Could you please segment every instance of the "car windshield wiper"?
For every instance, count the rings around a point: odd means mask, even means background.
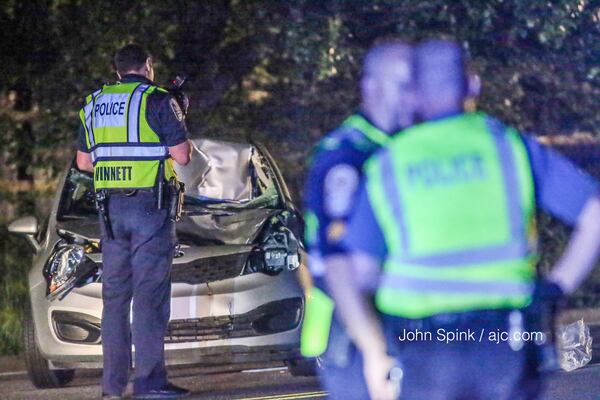
[[[210,207],[209,205],[200,203],[184,203],[183,215],[194,216],[208,215],[219,216],[228,216],[236,214],[232,212],[219,207]]]
[[[198,216],[209,215],[218,217],[225,216],[231,216],[236,214],[233,212],[229,212],[220,210],[208,209],[196,209],[194,210],[185,210],[183,211],[183,215],[192,216]]]
[[[244,204],[238,201],[221,199],[209,198],[200,198],[189,196],[184,196],[185,204],[205,206],[227,204],[231,205],[240,204]]]
[[[73,215],[75,214],[64,214],[59,216],[57,219],[60,220],[86,220],[92,218],[97,217],[97,214]]]
[[[218,199],[201,199],[194,197],[185,197],[184,208],[191,209],[201,208],[206,210],[229,211],[243,211],[255,209],[273,208],[273,201],[277,201],[277,196],[264,196],[264,195],[248,201],[242,202]]]

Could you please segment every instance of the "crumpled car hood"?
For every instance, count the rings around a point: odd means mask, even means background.
[[[201,246],[225,244],[232,245],[245,245],[254,243],[266,222],[274,215],[282,211],[275,209],[251,209],[240,211],[217,211],[211,214],[192,216],[186,215],[177,224],[177,236],[181,244]],[[58,229],[64,230],[92,240],[98,240],[100,236],[100,227],[98,218],[81,219],[62,221],[58,223]]]
[[[185,216],[177,225],[177,235],[180,243],[191,245],[224,244],[236,244],[241,245],[254,243],[262,228],[271,216],[281,212],[281,210],[269,209],[252,209],[239,212],[235,212],[230,215],[222,214],[217,213],[197,216]]]

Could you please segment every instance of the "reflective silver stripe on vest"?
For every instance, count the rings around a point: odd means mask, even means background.
[[[533,288],[531,284],[515,282],[503,282],[499,281],[489,282],[455,281],[451,280],[432,280],[403,276],[396,273],[387,273],[382,279],[380,283],[380,287],[389,289],[400,290],[414,290],[426,292],[429,291],[438,293],[461,294],[477,294],[511,296],[526,296],[531,294]]]
[[[95,146],[95,140],[93,130],[93,110],[96,98],[100,93],[103,89],[100,89],[92,93],[92,98],[90,102],[84,106],[84,115],[86,128],[88,133],[88,137],[91,147]]]
[[[158,160],[166,158],[169,149],[165,146],[125,146],[112,145],[108,146],[99,146],[91,152],[93,162],[99,158],[110,159],[112,158],[117,159],[156,159]]]
[[[500,162],[503,177],[505,197],[505,202],[508,212],[511,238],[509,242],[495,245],[471,248],[423,256],[411,256],[410,251],[410,240],[405,222],[403,217],[404,213],[400,194],[401,190],[398,186],[398,181],[395,177],[392,158],[389,151],[384,152],[380,158],[385,193],[397,222],[401,241],[400,254],[390,254],[390,259],[397,263],[426,267],[447,267],[467,266],[475,264],[513,260],[525,257],[529,252],[523,213],[521,209],[521,188],[515,163],[514,155],[504,128],[500,123],[490,118],[486,118],[486,124],[493,138]]]
[[[391,256],[390,260],[397,263],[427,268],[452,267],[461,267],[459,266],[469,267],[473,264],[519,259],[527,255],[527,251],[526,244],[519,243],[514,240],[506,244],[454,251],[428,256],[410,257],[412,256]]]
[[[505,200],[509,214],[510,230],[514,245],[521,244],[523,253],[527,253],[527,238],[526,227],[524,223],[525,219],[521,205],[521,184],[519,180],[515,157],[509,141],[508,136],[505,132],[505,128],[500,122],[489,117],[486,117],[486,124],[493,136],[498,153],[503,172],[503,178],[505,190]]]
[[[380,169],[384,191],[398,226],[400,241],[400,247],[402,254],[408,254],[410,247],[408,232],[404,219],[403,204],[400,194],[402,189],[399,186],[400,179],[396,179],[396,171],[393,164],[391,150],[387,147],[382,153],[380,157],[381,168]]]
[[[139,131],[140,115],[142,98],[143,94],[151,85],[145,84],[140,84],[134,90],[132,94],[129,102],[128,113],[128,123],[127,127],[128,143],[135,143],[139,142]]]

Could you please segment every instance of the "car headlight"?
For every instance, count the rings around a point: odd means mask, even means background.
[[[269,275],[276,275],[285,270],[292,271],[296,269],[300,266],[300,251],[302,248],[302,244],[296,237],[292,230],[286,226],[287,219],[291,213],[285,211],[278,215],[271,217],[265,226],[260,236],[260,243],[253,249],[248,258],[244,270],[244,274],[260,272]]]
[[[84,261],[85,255],[85,250],[81,245],[72,244],[59,247],[50,259],[47,265],[47,272],[50,279],[49,292],[52,293],[62,286],[74,276],[79,265]]]
[[[284,231],[270,233],[266,238],[263,243],[252,252],[249,257],[244,272],[247,273],[261,272],[270,275],[275,275],[284,270],[293,270],[299,267],[298,245],[295,238]]]
[[[264,261],[267,269],[272,272],[278,272],[286,268],[289,270],[293,270],[299,267],[298,256],[298,246],[291,232],[277,232],[269,235],[263,246],[264,252]]]

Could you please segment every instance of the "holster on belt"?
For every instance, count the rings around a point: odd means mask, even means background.
[[[172,221],[176,222],[180,220],[182,215],[184,198],[185,188],[185,184],[179,181],[172,177],[167,184],[168,189],[167,192],[169,197],[168,201],[169,207],[169,216]]]
[[[108,215],[108,205],[109,195],[106,190],[100,190],[95,193],[95,203],[96,209],[102,219],[108,239],[114,239],[114,237],[112,229]]]

